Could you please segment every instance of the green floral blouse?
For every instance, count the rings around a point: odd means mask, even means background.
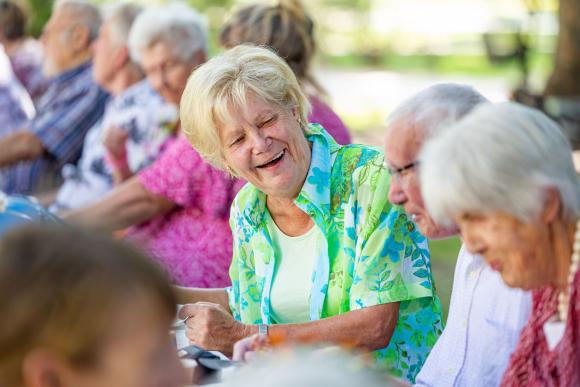
[[[388,368],[394,375],[412,382],[442,331],[441,308],[432,280],[427,239],[421,235],[402,209],[391,205],[387,198],[390,177],[383,165],[383,153],[373,147],[358,145],[339,146],[318,124],[310,124],[306,136],[312,144],[312,159],[307,178],[295,204],[310,216],[327,238],[315,263],[310,298],[310,320],[316,320],[379,304],[400,302],[398,322],[388,346],[373,353],[379,366]],[[248,183],[238,194],[232,206],[230,222],[234,237],[234,254],[230,270],[232,286],[227,289],[231,311],[236,319],[246,324],[272,323],[269,296],[273,278],[276,258],[264,216],[266,201],[265,194]]]

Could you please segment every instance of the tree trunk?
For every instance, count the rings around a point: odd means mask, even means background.
[[[544,92],[544,96],[575,97],[580,97],[580,0],[560,0],[559,11],[559,32],[555,57],[555,62],[554,69]]]

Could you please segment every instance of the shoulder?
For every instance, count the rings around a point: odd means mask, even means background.
[[[364,145],[352,144],[339,147],[334,156],[332,171],[333,180],[349,179],[358,185],[356,186],[373,182],[375,184],[381,181],[388,184],[389,180],[389,176],[384,164],[384,157],[382,152],[379,148]]]

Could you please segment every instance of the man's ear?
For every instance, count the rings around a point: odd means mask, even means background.
[[[84,26],[77,25],[72,28],[69,39],[71,45],[77,53],[78,52],[91,47],[90,34],[89,29]]]
[[[25,386],[36,387],[61,387],[65,386],[64,380],[65,370],[65,362],[52,352],[46,349],[34,349],[24,357],[22,364],[22,378]]]
[[[546,189],[543,208],[541,214],[541,220],[545,223],[551,223],[559,217],[562,207],[561,198],[559,193],[554,187],[550,187]]]
[[[195,65],[195,68],[199,67],[201,65],[207,61],[207,54],[202,49],[198,49],[194,54],[193,53],[192,60]]]
[[[114,68],[117,69],[122,69],[130,60],[129,50],[127,46],[124,46],[119,48],[115,51],[115,55],[112,59],[114,62]]]

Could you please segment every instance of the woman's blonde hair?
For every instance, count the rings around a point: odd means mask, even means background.
[[[224,169],[219,132],[220,126],[235,119],[236,112],[245,105],[249,94],[254,95],[269,103],[288,109],[296,109],[302,129],[306,128],[311,107],[294,74],[287,63],[269,49],[255,46],[239,45],[210,60],[195,70],[189,78],[181,99],[180,112],[182,129],[192,146],[209,162],[220,169]]]
[[[175,298],[165,274],[142,254],[124,243],[107,237],[62,227],[30,226],[7,234],[0,241],[0,317],[0,386],[16,386],[22,384],[22,363],[33,349],[42,348],[52,351],[78,369],[97,367],[103,343],[110,333],[112,318],[124,305],[143,295],[157,308],[155,312],[167,316],[168,326],[175,313]],[[135,316],[137,323],[140,316]]]

